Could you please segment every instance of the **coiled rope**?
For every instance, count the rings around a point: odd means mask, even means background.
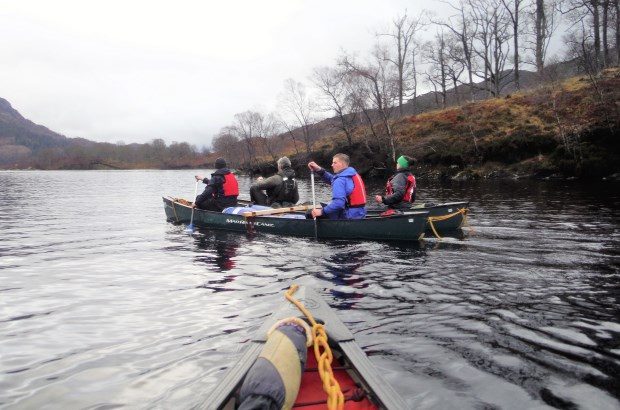
[[[467,220],[467,216],[468,208],[460,208],[455,212],[447,215],[435,216],[429,216],[427,219],[432,230],[434,234],[438,239],[442,239],[438,233],[434,225],[434,222],[439,222],[447,220],[452,218],[458,215],[463,215],[463,220],[462,225],[468,226]]]
[[[324,325],[317,323],[310,312],[302,304],[292,296],[300,286],[293,284],[285,294],[286,299],[295,305],[306,317],[312,326],[314,353],[317,361],[319,374],[323,384],[323,389],[327,396],[327,407],[331,410],[340,410],[344,409],[344,396],[337,381],[334,376],[331,364],[333,360],[333,355],[328,343],[328,338],[325,330]]]

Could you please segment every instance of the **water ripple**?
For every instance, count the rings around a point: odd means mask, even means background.
[[[254,236],[205,230],[187,236],[184,226],[165,223],[161,195],[192,196],[194,170],[180,171],[0,172],[0,407],[14,408],[158,408],[198,406],[247,345],[249,338],[282,298],[283,291],[293,282],[315,287],[346,323],[381,372],[413,408],[620,408],[620,333],[618,293],[620,270],[620,198],[609,185],[513,182],[421,186],[420,201],[435,202],[471,199],[471,228],[458,235],[411,244],[377,242],[305,240],[267,235]],[[302,201],[310,199],[310,185],[300,180]],[[240,178],[241,192],[247,192],[251,180]],[[330,193],[322,184],[316,192],[324,200]],[[368,183],[369,194],[378,193],[383,187]],[[35,184],[44,175],[47,184]]]

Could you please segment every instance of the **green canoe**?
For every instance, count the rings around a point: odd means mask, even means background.
[[[431,203],[416,203],[406,212],[425,211],[429,212],[427,219],[426,230],[426,234],[435,234],[436,237],[440,234],[449,233],[459,230],[467,224],[467,217],[469,210],[469,202],[464,201],[458,202],[450,202],[437,204]],[[386,208],[376,208],[368,207],[367,212],[368,216],[379,216]],[[239,200],[239,206],[249,206],[250,202],[246,200]]]
[[[376,240],[417,241],[423,238],[426,228],[428,211],[412,211],[405,214],[386,217],[374,215],[358,220],[339,220],[319,219],[315,221],[311,219],[294,219],[281,216],[258,216],[247,218],[241,215],[223,213],[196,209],[194,213],[193,224],[198,227],[241,232],[260,233],[305,237],[315,237],[323,239],[353,239]],[[163,200],[167,220],[172,222],[188,224],[190,222],[192,209],[188,201],[181,199],[164,196]]]

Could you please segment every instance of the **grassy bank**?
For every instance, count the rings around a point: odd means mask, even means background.
[[[599,78],[578,77],[559,83],[550,84],[531,91],[512,94],[505,97],[467,103],[463,105],[393,120],[392,127],[397,155],[403,153],[417,158],[415,173],[422,178],[474,179],[479,178],[597,178],[608,177],[619,172],[620,144],[618,137],[619,119],[620,69],[606,69]],[[348,153],[352,158],[352,165],[366,176],[382,177],[394,169],[386,138],[370,138],[370,127],[360,126],[355,130],[354,144],[349,146],[343,133],[328,134],[314,144],[314,152],[310,155],[304,154],[290,155],[301,171],[309,157],[326,166],[331,163],[331,156],[338,151]],[[261,168],[270,167],[266,162]]]

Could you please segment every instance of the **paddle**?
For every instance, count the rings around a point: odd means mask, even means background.
[[[297,205],[297,206],[269,209],[254,211],[247,211],[242,213],[243,216],[247,218],[249,217],[273,215],[298,211],[306,211],[313,208],[309,205]]]
[[[311,183],[312,191],[313,209],[316,208],[315,191],[314,171],[312,171],[311,174]],[[317,221],[316,217],[313,217],[314,221],[315,240],[316,239],[318,239],[318,234]]]
[[[197,195],[198,185],[200,181],[196,181],[195,187],[194,198],[194,203],[192,209],[190,221],[190,224],[187,226],[186,231],[188,233],[193,233],[194,230],[193,219],[195,207],[195,199]]]

